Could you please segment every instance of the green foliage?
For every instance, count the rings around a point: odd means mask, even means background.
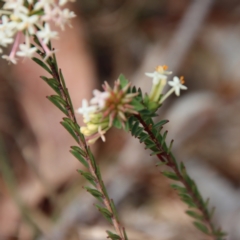
[[[83,151],[78,147],[74,146],[70,147],[73,148],[69,151],[84,165],[87,169],[89,167],[87,161],[85,159],[85,152],[84,155],[80,152]]]
[[[127,85],[129,81],[127,80],[123,74],[120,74],[119,78],[120,82],[121,88],[123,88]]]
[[[207,227],[203,224],[199,222],[195,222],[197,221],[193,222],[194,226],[201,231],[206,234],[209,234],[209,231]]]
[[[55,91],[60,97],[61,93],[60,90],[60,86],[56,80],[52,78],[48,78],[43,76],[40,77]]]
[[[76,119],[71,99],[67,88],[65,82],[62,72],[58,67],[55,54],[54,56],[48,58],[45,62],[37,58],[32,59],[52,76],[50,78],[42,76],[42,80],[48,84],[52,88],[56,95],[52,95],[47,97],[55,106],[63,112],[66,117],[64,117],[61,123],[62,125],[69,133],[74,139],[77,142],[78,146],[72,146],[70,152],[86,167],[88,171],[78,170],[78,172],[95,188],[91,188],[86,186],[84,188],[93,196],[97,199],[103,204],[105,204],[105,208],[99,205],[96,206],[100,212],[111,224],[114,218],[118,223],[118,218],[115,206],[112,200],[110,200],[108,194],[101,176],[101,173],[89,146],[87,146],[85,139],[83,135],[80,131],[80,127],[76,121]],[[119,231],[120,228],[121,234],[125,237],[121,239],[118,235],[108,231],[108,238],[112,239],[116,239],[127,240],[127,236],[125,230],[119,226],[116,230]],[[128,82],[123,75],[119,77],[122,87],[126,86]],[[113,122],[115,127],[122,128],[121,122],[117,120]],[[42,53],[39,49],[37,52],[41,58],[45,57],[44,53],[44,49],[42,49]],[[141,104],[136,101],[136,108],[141,109]],[[38,46],[41,47],[41,45],[36,37],[35,41]],[[130,124],[126,124],[126,129],[128,130]],[[49,44],[49,48],[51,48],[51,44]]]
[[[67,116],[68,116],[68,113],[65,107],[65,102],[63,105],[61,100],[60,102],[59,99],[58,100],[57,95],[54,95],[46,97],[59,109]]]
[[[100,206],[97,204],[95,204],[95,205],[105,218],[112,224],[112,219],[113,215],[110,211],[105,208]]]
[[[129,130],[133,136],[138,138],[141,143],[144,143],[145,149],[149,149],[152,151],[150,155],[156,155],[160,161],[155,165],[159,166],[164,165],[170,169],[162,171],[163,175],[172,180],[180,182],[182,186],[175,184],[171,185],[177,192],[182,201],[186,203],[191,209],[187,210],[186,214],[195,219],[194,223],[195,227],[205,234],[215,236],[215,240],[222,240],[223,233],[220,229],[217,233],[211,221],[214,210],[209,211],[207,206],[209,201],[204,201],[195,183],[188,174],[183,163],[178,164],[174,156],[171,151],[173,143],[173,139],[168,146],[166,142],[167,134],[168,132],[161,133],[164,125],[169,121],[167,120],[162,120],[154,124],[152,117],[156,116],[155,110],[156,112],[155,106],[150,105],[148,97],[147,95],[143,99],[141,94],[137,100],[145,107],[139,111],[139,115],[130,116],[128,120]],[[132,87],[132,92],[136,91],[136,87]]]
[[[91,173],[80,170],[77,171],[87,180],[95,187],[96,187],[96,179]]]
[[[119,129],[123,128],[122,127],[121,121],[117,118],[114,118],[113,122],[113,126]]]
[[[50,69],[44,62],[37,58],[34,57],[32,58],[34,62],[35,62],[46,71],[51,75],[52,75],[52,71]]]
[[[75,140],[75,141],[79,143],[79,140],[76,134],[76,133],[73,128],[71,124],[69,124],[69,122],[64,119],[61,123],[63,126],[70,134]]]
[[[108,235],[108,239],[109,238],[113,240],[121,240],[121,237],[120,236],[109,231],[107,231]]]

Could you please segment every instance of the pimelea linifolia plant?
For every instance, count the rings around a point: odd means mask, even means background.
[[[82,106],[76,110],[72,104],[70,95],[66,86],[65,80],[61,70],[58,66],[54,48],[50,40],[58,37],[58,31],[51,31],[51,23],[63,29],[70,24],[70,20],[76,14],[64,6],[70,0],[4,0],[2,9],[0,11],[1,16],[0,25],[0,53],[3,53],[3,49],[11,45],[12,49],[9,54],[2,54],[2,58],[16,65],[18,58],[31,58],[47,72],[52,76],[49,78],[44,76],[40,77],[52,88],[55,93],[47,98],[66,115],[60,122],[76,141],[76,145],[71,147],[71,153],[86,167],[87,171],[79,170],[80,174],[89,181],[92,187],[84,187],[88,192],[98,199],[100,204],[96,204],[97,208],[110,223],[114,226],[115,232],[107,231],[108,238],[124,240],[128,239],[125,229],[120,222],[117,213],[113,200],[109,196],[103,181],[100,169],[89,146],[99,139],[106,142],[105,133],[113,127],[127,131],[134,137],[139,139],[140,143],[144,143],[146,149],[151,149],[151,155],[156,155],[159,161],[157,165],[166,165],[162,173],[166,177],[177,182],[170,186],[177,191],[180,199],[188,205],[189,209],[185,212],[194,219],[194,225],[210,239],[217,240],[223,240],[225,235],[220,228],[216,228],[212,221],[213,210],[208,210],[208,200],[203,199],[193,179],[189,176],[183,163],[178,163],[171,151],[173,140],[169,145],[166,141],[167,131],[163,132],[163,125],[169,121],[163,120],[156,122],[152,119],[157,116],[157,111],[170,95],[174,93],[180,97],[180,90],[188,90],[184,83],[184,77],[175,76],[168,81],[168,77],[173,73],[168,71],[166,66],[157,66],[153,72],[145,73],[148,77],[152,78],[152,88],[150,92],[143,95],[141,90],[134,86],[121,74],[112,87],[105,81],[102,91],[94,90],[93,97],[89,103],[86,99],[82,99]],[[78,126],[75,113],[82,114],[85,126]],[[170,89],[165,92],[165,88]]]

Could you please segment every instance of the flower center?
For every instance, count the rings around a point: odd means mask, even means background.
[[[160,65],[156,67],[156,71],[160,73],[162,73],[168,69],[168,66],[167,65],[163,65],[163,66]]]
[[[181,76],[180,79],[180,83],[182,84],[186,83],[185,82],[184,76]]]

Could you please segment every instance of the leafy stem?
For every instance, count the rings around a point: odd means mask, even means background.
[[[58,68],[58,66],[55,54],[52,54],[45,62],[37,58],[33,58],[34,61],[51,74],[52,78],[40,77],[58,94],[47,97],[49,100],[63,112],[66,116],[61,123],[64,127],[73,137],[77,143],[77,146],[71,146],[71,152],[83,165],[87,167],[89,172],[79,170],[79,173],[89,181],[95,188],[85,187],[85,189],[100,201],[105,207],[97,205],[96,206],[101,213],[111,222],[114,227],[117,234],[107,231],[109,239],[114,239],[127,240],[127,236],[125,230],[120,224],[113,201],[109,197],[102,179],[99,167],[97,164],[89,146],[87,144],[85,139],[83,135],[80,131],[80,127],[77,122],[72,103],[61,69]],[[46,56],[46,53],[42,47],[42,51],[38,51],[38,53],[43,60]],[[35,38],[36,44],[41,45]],[[51,44],[49,44],[49,49],[51,49]]]
[[[210,213],[208,207],[208,200],[204,201],[194,181],[190,177],[187,173],[186,169],[183,163],[178,164],[175,159],[174,155],[171,152],[172,142],[168,148],[165,142],[167,131],[162,136],[160,133],[163,124],[168,122],[164,120],[156,124],[154,124],[151,118],[143,114],[137,114],[131,119],[129,123],[131,132],[134,136],[139,138],[141,142],[144,142],[147,148],[151,149],[153,151],[152,155],[156,155],[160,161],[158,165],[165,165],[169,167],[172,171],[162,171],[163,175],[173,180],[181,182],[183,186],[181,186],[174,184],[172,186],[178,193],[182,201],[184,201],[189,207],[195,211],[191,210],[186,211],[187,214],[195,219],[194,224],[199,230],[208,235],[209,238],[213,240],[222,240],[225,234],[221,229],[215,229],[215,228],[212,222],[212,216],[214,211],[214,207]],[[138,126],[139,122],[143,126],[141,127]]]

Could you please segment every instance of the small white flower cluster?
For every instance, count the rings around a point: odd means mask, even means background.
[[[47,56],[48,57],[53,53],[48,49],[47,44],[49,40],[57,38],[58,34],[56,31],[52,31],[49,23],[52,22],[63,30],[66,24],[70,24],[69,22],[71,18],[75,17],[75,14],[67,8],[62,7],[70,0],[61,0],[57,1],[53,0],[3,0],[4,4],[2,9],[0,11],[0,53],[2,53],[2,47],[7,47],[13,43],[12,49],[10,55],[4,55],[1,57],[16,65],[17,61],[16,56],[21,57],[26,57],[31,58],[38,48],[32,45],[31,44],[30,36],[35,36],[37,37]],[[21,36],[24,36],[24,43],[20,43],[21,39]]]
[[[154,72],[150,73],[145,73],[145,75],[152,78],[153,82],[153,84],[152,89],[150,93],[149,98],[151,101],[158,102],[160,95],[161,97],[159,103],[161,104],[168,97],[169,97],[174,91],[177,96],[180,96],[180,90],[187,90],[187,87],[183,85],[184,83],[184,78],[182,77],[178,78],[177,76],[173,77],[173,81],[168,81],[168,85],[172,87],[165,95],[162,95],[163,90],[167,82],[167,75],[169,75],[173,73],[171,71],[167,71],[168,67],[165,65],[162,66],[158,66]]]

